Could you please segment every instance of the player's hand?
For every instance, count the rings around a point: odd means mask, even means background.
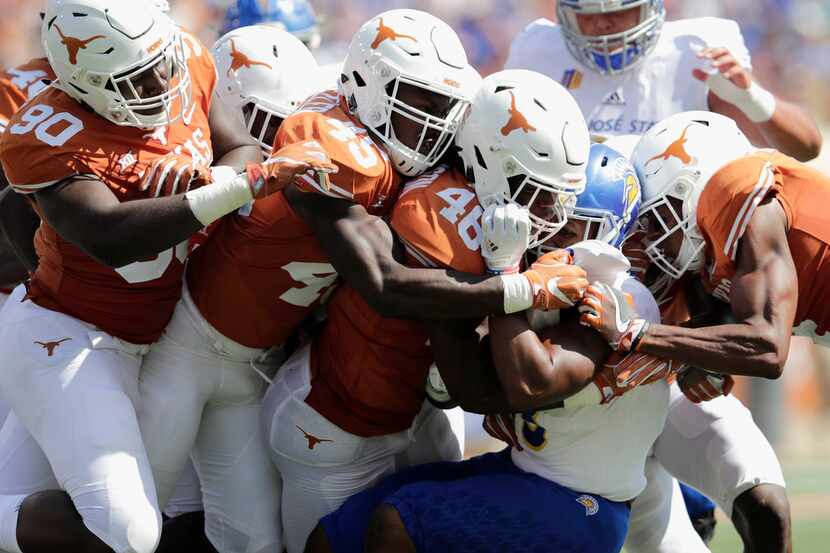
[[[505,442],[511,447],[515,447],[518,451],[522,451],[523,449],[519,442],[515,429],[514,414],[510,413],[502,413],[500,414],[489,414],[485,416],[483,423],[483,428],[489,435],[498,440]]]
[[[528,279],[531,285],[534,298],[532,308],[546,311],[571,307],[575,305],[583,296],[588,285],[586,272],[580,267],[572,264],[571,255],[565,250],[556,250],[540,257],[529,269],[521,274]]]
[[[743,67],[727,48],[719,47],[713,48],[709,47],[703,49],[697,53],[698,58],[709,60],[714,71],[708,73],[701,69],[697,68],[693,69],[693,76],[700,81],[705,82],[711,87],[710,79],[716,75],[721,75],[725,81],[735,87],[745,90],[749,89],[753,81],[751,75],[747,69]],[[715,90],[715,94],[728,101],[728,99],[722,96]]]
[[[594,374],[593,383],[599,390],[602,398],[600,404],[609,404],[626,393],[642,385],[647,385],[666,378],[676,371],[677,364],[646,354],[635,352],[624,354],[615,351],[598,371]]]
[[[266,161],[260,164],[249,164],[246,171],[253,198],[258,199],[266,197],[285,188],[299,178],[307,173],[312,173],[311,178],[320,179],[325,187],[328,187],[327,175],[338,172],[338,167],[332,163],[328,155],[316,141],[291,144],[282,148]]]
[[[690,368],[682,373],[678,379],[678,384],[681,390],[688,399],[694,403],[709,401],[721,396],[729,396],[734,385],[734,379],[729,375],[724,375],[707,371],[697,368]]]
[[[457,402],[453,400],[447,389],[445,384],[436,365],[433,364],[430,368],[425,385],[426,395],[431,404],[440,409],[451,409],[458,406]]]
[[[516,203],[510,203],[506,205],[491,205],[485,210],[481,220],[482,232],[481,250],[490,274],[509,274],[518,272],[520,263],[529,243],[530,229],[529,211]]]
[[[579,308],[581,313],[580,322],[585,325],[592,327],[603,335],[613,349],[622,352],[628,352],[637,347],[648,326],[648,321],[637,317],[630,296],[618,292],[604,283],[596,282],[588,286]]]
[[[143,191],[149,191],[151,197],[157,197],[170,196],[187,192],[208,184],[212,181],[210,168],[206,166],[193,164],[191,160],[171,154],[158,159],[145,171],[140,188]]]
[[[769,121],[775,113],[776,107],[776,101],[775,96],[754,81],[749,70],[741,65],[727,48],[704,48],[697,54],[699,58],[707,60],[711,63],[712,69],[708,71],[699,68],[693,69],[693,76],[707,85],[711,92],[721,99],[732,104],[742,111],[752,122],[759,123]]]

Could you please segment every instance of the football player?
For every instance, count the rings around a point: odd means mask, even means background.
[[[635,510],[626,547],[633,552],[704,551],[702,544],[688,538],[684,505],[679,488],[672,483],[672,475],[696,487],[715,499],[722,509],[733,521],[745,543],[775,543],[775,539],[766,541],[766,533],[775,527],[786,534],[789,518],[789,504],[784,493],[785,482],[780,464],[772,447],[753,420],[751,414],[737,398],[729,396],[732,383],[730,378],[689,369],[672,385],[669,415],[663,432],[655,445],[655,460],[650,470],[649,484]],[[697,275],[688,273],[677,282],[654,266],[646,276],[646,282],[657,296],[664,323],[691,326],[709,325],[722,321],[724,304],[705,293]],[[630,156],[638,140],[620,134],[605,142]],[[622,248],[634,265],[640,258],[650,265],[644,249],[631,254],[633,241],[630,237]],[[692,520],[695,527],[712,527],[714,518]],[[776,525],[758,524],[771,516],[782,522]],[[746,514],[768,511],[767,516],[761,517]]]
[[[655,382],[604,396],[602,386],[582,388],[604,363],[609,351],[575,324],[573,314],[563,314],[561,323],[533,332],[524,314],[490,319],[492,354],[508,406],[524,414],[488,417],[488,431],[498,426],[496,433],[514,446],[504,451],[459,463],[442,463],[413,468],[392,476],[373,489],[350,498],[342,508],[323,519],[307,545],[306,552],[407,551],[525,551],[537,548],[576,551],[619,551],[625,536],[630,502],[645,485],[644,466],[650,443],[659,432],[667,406],[667,384],[659,377],[666,372],[655,371]],[[541,100],[540,106],[552,106],[536,82],[529,99],[522,85],[505,77],[526,72],[507,71],[487,77],[483,91],[474,99],[472,115],[458,135],[461,149],[495,140],[500,124],[478,99],[489,95],[491,105],[510,106],[509,94],[514,92],[521,110],[534,114],[527,121],[539,122],[539,113],[528,109],[528,99]],[[655,316],[658,308],[646,289],[624,273],[628,263],[614,248],[596,241],[575,246],[574,256],[585,264],[589,274],[633,291],[638,308]],[[603,237],[613,242],[632,221],[640,198],[635,176],[631,195],[624,192],[624,178],[616,191],[626,213],[618,222],[600,218]],[[511,151],[519,159],[528,155],[514,149],[520,137],[495,148],[496,152]],[[473,160],[477,188],[484,175],[494,179],[499,169],[485,171]],[[615,421],[624,416],[628,430],[623,433]],[[568,244],[580,240],[585,228],[581,228]],[[538,139],[532,141],[534,152],[540,147]],[[405,195],[395,212],[408,202]],[[485,231],[485,238],[501,235]],[[431,185],[419,193],[428,196]],[[555,521],[545,514],[556,511]],[[613,450],[614,463],[607,462]],[[496,238],[503,247],[509,242]]]
[[[258,196],[264,196],[310,168],[329,169],[320,150],[295,148],[292,155],[260,166],[261,151],[237,121],[211,101],[216,72],[208,52],[156,8],[143,4],[50,0],[42,26],[42,40],[57,80],[13,116],[0,143],[0,157],[7,180],[17,193],[28,194],[43,219],[35,238],[39,264],[25,292],[25,300],[4,309],[0,348],[7,353],[0,368],[1,395],[46,455],[36,468],[55,477],[58,487],[29,489],[2,496],[0,549],[153,552],[159,539],[160,517],[152,477],[137,423],[138,372],[149,343],[157,339],[169,319],[179,294],[187,238],[202,226]],[[250,174],[237,175],[249,164]]]
[[[350,496],[373,485],[378,479],[407,465],[399,458],[413,448],[438,447],[436,453],[418,456],[420,460],[460,460],[463,452],[445,425],[442,432],[423,432],[429,418],[439,416],[425,401],[424,383],[431,363],[457,365],[463,349],[478,356],[478,339],[475,328],[487,312],[464,322],[464,344],[454,339],[460,335],[457,322],[425,322],[431,315],[426,309],[407,320],[383,315],[353,286],[338,287],[328,305],[328,318],[319,336],[298,352],[280,369],[268,392],[263,409],[263,421],[274,460],[283,477],[285,505],[283,515],[289,552],[301,551],[319,518],[337,508]],[[492,91],[503,85],[498,112],[488,111],[505,130],[504,151],[519,143],[525,149],[511,159],[517,192],[534,214],[547,214],[553,195],[571,196],[581,185],[581,169],[586,160],[588,137],[583,118],[566,91],[542,75],[521,71],[486,79],[483,86]],[[480,250],[482,208],[462,172],[443,165],[407,182],[392,213],[390,224],[402,246],[401,257],[409,267],[449,269],[472,276],[486,273]],[[489,392],[470,383],[470,391],[461,403],[465,409],[481,410]],[[533,214],[535,238],[553,231],[561,222],[545,223]],[[472,113],[488,110],[488,106],[472,105]],[[562,135],[571,144],[566,154]],[[492,201],[505,202],[501,194]],[[528,280],[524,275],[514,274],[517,279]],[[532,147],[539,155],[529,155]]]
[[[829,190],[827,176],[773,150],[755,150],[732,121],[716,114],[693,111],[668,118],[644,136],[634,153],[634,163],[642,177],[645,201],[642,218],[646,227],[646,254],[659,269],[674,279],[686,273],[699,273],[708,292],[730,305],[736,323],[695,328],[657,324],[634,333],[640,350],[661,354],[721,373],[778,378],[787,357],[792,326],[804,320],[815,321],[820,331],[827,326],[825,304],[817,299],[825,266],[822,253],[826,238],[815,222],[821,218],[816,211]],[[743,517],[754,522],[748,545],[753,550],[786,551],[789,547],[789,511],[777,462],[759,475],[772,484],[757,487],[735,499],[742,490],[727,486],[723,498],[711,493],[717,486],[683,477],[721,504],[736,510],[736,525],[747,542]],[[693,433],[697,439],[705,439],[705,421],[697,417],[694,427],[678,425],[678,436]],[[698,372],[699,390],[715,394],[720,381]],[[753,448],[769,448],[764,439],[759,443],[747,443],[744,449],[757,458]],[[592,322],[609,337],[603,317]],[[743,502],[747,496],[763,494],[763,501]],[[744,463],[739,463],[738,482],[744,481]],[[716,479],[718,475],[697,475],[697,479]],[[719,424],[717,413],[708,416]],[[590,301],[599,301],[595,290]],[[671,153],[681,153],[682,160]]]
[[[193,459],[201,484],[208,537],[219,551],[282,550],[282,537],[279,522],[280,482],[259,434],[258,416],[266,382],[250,367],[265,351],[239,345],[211,328],[187,298],[176,310],[161,339],[153,345],[143,363],[139,390],[142,401],[139,423],[155,481],[160,505],[169,505],[189,459]],[[269,151],[278,127],[314,90],[312,82],[295,77],[313,72],[317,65],[308,49],[294,36],[277,28],[258,25],[237,29],[219,39],[212,49],[217,66],[216,97],[265,151]],[[191,280],[208,278],[195,263],[189,270]]]
[[[763,88],[751,74],[751,59],[738,26],[734,21],[709,17],[665,22],[664,0],[557,0],[557,24],[545,19],[534,21],[513,42],[505,67],[536,70],[562,82],[574,95],[588,120],[591,133],[603,137],[621,134],[643,134],[659,121],[675,113],[691,110],[709,110],[734,118],[754,144],[774,147],[801,160],[812,159],[819,154],[822,138],[812,118],[802,109],[775,96]]]

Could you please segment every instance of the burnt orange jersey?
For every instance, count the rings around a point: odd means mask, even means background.
[[[282,193],[278,193],[243,209],[222,221],[205,244],[195,251],[188,267],[187,276],[189,290],[202,315],[224,335],[247,347],[264,348],[283,343],[333,286],[338,276],[327,256],[307,225],[293,211]],[[388,212],[398,195],[400,178],[393,169],[385,152],[372,141],[367,130],[345,112],[336,93],[329,91],[310,98],[298,111],[283,122],[277,135],[275,149],[297,142],[318,141],[338,167],[338,173],[330,175],[328,189],[309,177],[298,185],[304,192],[325,194],[363,205],[370,213],[382,215]]]
[[[216,81],[216,73],[209,51],[188,35],[186,39],[192,83],[192,104],[185,116],[174,124],[151,131],[139,128],[118,126],[92,112],[54,86],[47,87],[12,117],[0,143],[0,160],[11,186],[20,193],[33,193],[78,175],[101,180],[121,202],[149,197],[150,191],[141,190],[143,172],[160,157],[174,155],[197,164],[210,165],[212,158],[211,136],[208,119],[211,98]],[[30,297],[41,306],[67,314],[94,325],[115,336],[133,343],[149,343],[156,340],[165,326],[180,295],[182,273],[187,244],[161,253],[154,258],[113,269],[97,262],[77,247],[64,240],[45,219],[34,238],[40,264],[30,284]]]
[[[358,293],[345,284],[336,291],[328,307],[328,318],[321,335],[314,342],[311,353],[312,387],[306,402],[328,419],[346,431],[361,436],[383,435],[401,431],[410,427],[424,400],[424,383],[433,358],[429,347],[426,327],[414,321],[384,318],[370,308]],[[480,251],[480,219],[483,212],[472,189],[461,174],[441,166],[406,185],[393,211],[391,221],[393,229],[406,246],[408,265],[416,267],[444,267],[475,274],[484,274],[485,267]]]
[[[36,58],[18,67],[0,71],[0,134],[4,131],[10,119],[18,110],[23,105],[32,97],[45,88],[55,77],[47,58]]]
[[[830,225],[827,218],[827,207],[830,203],[830,177],[802,163],[775,151],[763,150],[728,164],[711,178],[701,194],[697,216],[698,224],[707,243],[707,265],[703,272],[703,279],[708,291],[728,302],[736,267],[736,257],[739,243],[759,203],[767,197],[776,197],[787,215],[787,240],[797,273],[798,301],[795,324],[810,320],[816,323],[819,333],[824,333],[830,326],[830,251]]]

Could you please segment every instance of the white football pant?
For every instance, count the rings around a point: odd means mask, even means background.
[[[263,355],[263,351],[242,346],[224,337],[203,318],[193,304],[185,287],[184,293],[164,334],[145,357],[140,379],[140,395],[142,404],[139,421],[156,484],[160,504],[166,507],[191,456],[201,484],[204,505],[207,537],[220,553],[256,553],[282,550],[280,506],[281,495],[279,475],[271,462],[261,433],[259,414],[266,383],[250,365]]]
[[[722,397],[695,405],[684,396],[677,385],[671,386],[670,409],[665,428],[655,443],[647,488],[634,503],[626,547],[631,553],[672,553],[690,551],[708,551],[699,539],[693,541],[688,532],[690,525],[684,503],[676,483],[672,484],[665,471],[702,492],[716,503],[731,518],[734,500],[743,493],[760,484],[774,484],[784,487],[785,483],[780,464],[769,442],[754,422],[748,409],[734,396]]]
[[[351,496],[373,486],[382,478],[406,466],[435,461],[460,461],[463,456],[464,433],[463,414],[460,410],[442,411],[425,401],[424,406],[409,430],[395,434],[373,437],[360,437],[344,431],[309,406],[305,401],[310,391],[309,345],[294,354],[279,370],[267,393],[263,404],[262,423],[272,458],[283,478],[283,524],[287,553],[301,553],[311,532],[322,517],[337,509]]]
[[[689,518],[678,482],[651,455],[646,462],[647,487],[633,502],[629,522],[629,529],[625,543],[625,550],[629,553],[709,553],[709,550],[695,530]]]
[[[126,343],[72,317],[42,308],[31,302],[10,301],[3,310],[0,321],[0,394],[45,455],[56,481],[50,481],[41,459],[40,466],[32,465],[31,492],[51,488],[55,483],[70,496],[88,529],[117,553],[153,553],[160,538],[161,518],[156,499],[155,486],[139,429],[136,411],[138,400],[138,374],[146,347]],[[0,458],[5,460],[34,449],[34,444],[18,438],[16,453],[12,436],[12,449],[0,451]],[[20,492],[25,479],[5,489],[0,489],[0,493]],[[44,487],[38,490],[37,481]]]

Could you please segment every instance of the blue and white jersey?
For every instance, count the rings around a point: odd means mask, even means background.
[[[574,490],[597,495],[613,501],[628,501],[639,495],[646,486],[645,461],[654,442],[663,429],[669,406],[669,385],[664,380],[636,388],[609,404],[598,405],[598,396],[592,401],[565,402],[564,407],[514,416],[515,430],[523,450],[512,449],[512,461],[520,468]],[[626,273],[629,263],[619,251],[607,244],[593,240],[574,245],[574,262],[585,269],[591,282],[600,281],[632,295],[638,315],[659,323],[659,308],[647,288]],[[592,384],[584,392],[597,391]]]
[[[514,39],[505,68],[534,70],[559,81],[573,94],[584,114],[591,134],[602,137],[627,134],[642,135],[657,122],[676,113],[692,110],[708,110],[708,87],[693,77],[692,70],[696,68],[711,71],[710,61],[697,58],[697,54],[703,47],[726,47],[744,67],[751,69],[751,59],[737,22],[730,20],[708,17],[666,22],[654,51],[639,65],[619,75],[608,76],[584,67],[569,51],[563,33],[558,25],[546,19],[540,19],[531,23]]]

